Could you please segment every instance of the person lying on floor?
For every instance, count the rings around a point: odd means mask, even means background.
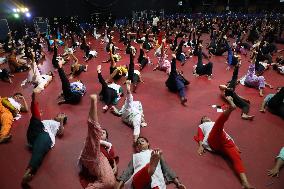
[[[228,70],[232,67],[236,66],[237,64],[241,64],[241,56],[236,53],[238,52],[234,51],[233,51],[232,47],[230,47],[228,42],[226,39],[226,44],[228,51],[227,61],[228,65],[227,70]]]
[[[263,89],[266,87],[264,86],[269,86],[269,88],[272,88],[272,86],[266,82],[264,77],[262,76],[257,76],[256,74],[255,65],[256,59],[256,55],[254,55],[250,65],[248,69],[248,71],[246,75],[245,76],[245,81],[244,79],[245,86],[256,88],[259,90],[259,95],[262,96],[263,96]]]
[[[92,50],[90,49],[90,45],[86,45],[85,49],[84,47],[85,55],[85,59],[86,57],[85,62],[87,62],[93,58],[95,57],[95,59],[98,55],[97,51],[96,50]]]
[[[186,63],[186,56],[184,52],[183,51],[183,46],[184,46],[186,42],[184,40],[185,36],[183,36],[183,38],[180,42],[178,46],[175,51],[176,53],[177,60],[180,61],[182,66]]]
[[[30,69],[29,65],[28,65],[26,60],[17,58],[16,54],[16,50],[13,49],[8,57],[8,63],[11,73],[20,72],[26,71]]]
[[[211,62],[206,63],[208,64],[203,64],[202,60],[202,56],[206,56],[207,59],[209,57],[203,53],[202,52],[202,47],[203,47],[201,43],[199,43],[198,46],[198,53],[197,51],[198,56],[198,60],[197,65],[196,64],[193,68],[193,73],[195,76],[199,76],[206,75],[209,81],[210,80],[211,80],[212,75],[213,63]]]
[[[71,71],[69,79],[71,79],[77,76],[78,76],[83,72],[87,72],[88,65],[85,65],[79,64],[78,58],[72,53],[71,56],[74,60],[74,62],[71,66]]]
[[[272,113],[279,116],[284,119],[284,87],[281,87],[277,88],[277,93],[275,94],[268,94],[264,99],[261,106],[260,111],[260,112],[265,113],[266,109],[266,108]]]
[[[283,75],[284,75],[284,60],[283,56],[279,56],[276,58],[276,62],[271,64],[273,66],[273,70],[274,70]]]
[[[165,58],[167,58],[166,51],[168,50],[165,50],[165,42],[163,41],[160,48],[161,48],[161,54],[158,58],[158,62],[157,66],[153,69],[153,71],[157,70],[166,71],[167,74],[169,75],[171,71],[171,65],[170,61]]]
[[[113,62],[117,62],[120,61],[122,57],[121,56],[120,54],[115,52],[118,48],[114,46],[113,42],[109,43],[106,47],[107,54],[108,53],[110,54],[110,58],[104,61],[102,61],[102,63],[106,63],[111,62],[112,65]]]
[[[118,176],[119,184],[116,189],[126,188],[128,189],[132,188],[139,189],[165,189],[167,184],[174,183],[178,189],[186,189],[186,187],[181,183],[176,175],[170,168],[162,155],[162,151],[159,149],[150,149],[150,145],[148,139],[144,137],[140,136],[135,143],[136,153],[134,153],[132,158],[128,165],[127,169],[123,172],[121,176]]]
[[[27,80],[24,81],[29,82],[35,85],[35,89],[34,90],[39,93],[45,89],[45,87],[47,87],[52,80],[53,78],[53,74],[54,73],[50,72],[46,74],[41,74],[35,61],[35,54],[33,53],[30,54],[31,62],[31,70],[29,70],[28,76]]]
[[[140,70],[144,69],[146,65],[150,63],[150,60],[146,53],[144,51],[142,45],[140,45],[140,53],[138,58],[138,62],[139,64]]]
[[[76,50],[72,48],[73,47],[68,48],[68,43],[66,43],[64,49],[64,53],[60,55],[67,63],[70,59],[70,54],[73,54]]]
[[[208,116],[203,116],[201,119],[201,124],[199,125],[197,135],[193,138],[198,142],[199,146],[197,153],[202,156],[206,150],[219,153],[229,158],[233,165],[234,170],[238,175],[241,181],[242,187],[246,189],[253,189],[253,188],[248,181],[243,163],[240,156],[240,150],[234,142],[232,138],[224,131],[224,125],[227,120],[236,107],[230,103],[230,106],[220,115],[218,119],[214,123]]]
[[[136,93],[136,89],[137,89],[139,83],[144,82],[142,79],[142,77],[140,71],[134,69],[134,60],[135,52],[133,49],[130,54],[130,62],[128,68],[128,72],[126,76],[126,79],[131,81],[133,85],[133,92]]]
[[[98,77],[100,84],[101,82],[102,88],[100,93],[99,95],[103,102],[104,100],[105,105],[103,108],[104,111],[106,112],[110,107],[111,106],[117,104],[117,103],[120,98],[120,97],[123,93],[122,88],[121,86],[114,83],[108,85],[104,79],[101,73],[101,65],[98,65],[97,68]]]
[[[140,127],[146,127],[147,125],[147,123],[145,122],[142,105],[140,101],[135,101],[133,100],[133,96],[131,92],[131,81],[127,79],[126,84],[127,92],[127,96],[125,100],[125,102],[121,109],[119,110],[113,106],[111,109],[114,114],[122,117],[122,121],[134,128],[133,135],[133,139],[135,143],[140,134]]]
[[[135,51],[133,48],[130,53],[130,62],[128,68],[127,66],[123,66],[115,67],[116,68],[114,71],[111,66],[110,70],[111,71],[113,70],[113,71],[110,76],[111,77],[107,79],[107,82],[117,81],[119,79],[125,74],[125,80],[123,83],[128,79],[129,81],[130,79],[133,84],[133,91],[135,94],[138,85],[140,82],[144,82],[142,79],[142,77],[140,71],[134,69],[134,61]],[[112,61],[113,64],[111,65],[114,66],[115,66],[115,62]]]
[[[151,50],[152,48],[153,50],[153,46],[151,42],[150,43],[149,35],[149,31],[146,31],[145,39],[142,45],[142,46],[146,51],[147,52]]]
[[[59,113],[54,119],[50,120],[42,120],[42,117],[37,99],[37,94],[35,91],[32,93],[31,110],[32,114],[27,132],[27,137],[28,145],[32,153],[32,156],[29,162],[22,180],[22,185],[28,184],[33,178],[42,163],[43,159],[50,149],[54,147],[55,143],[55,136],[63,136],[64,126],[67,120],[67,116],[63,113]]]
[[[176,70],[176,55],[174,54],[172,54],[171,70],[170,74],[168,78],[165,83],[168,88],[171,92],[178,92],[181,102],[184,106],[187,101],[187,99],[185,96],[185,89],[186,85],[189,85],[189,81],[186,80],[183,75],[182,72]]]
[[[112,48],[110,48],[110,53],[109,51],[110,57],[110,63],[111,61],[110,68],[110,78],[107,80],[110,81],[115,80],[116,81],[120,79],[124,76],[126,76],[127,72],[128,72],[128,68],[124,65],[118,66],[116,66],[116,61],[114,59],[112,51]]]
[[[0,80],[10,83],[12,83],[12,82],[11,78],[15,76],[14,75],[10,73],[7,69],[3,68],[5,69],[0,69]]]
[[[279,154],[276,158],[276,160],[274,165],[272,169],[268,170],[268,176],[274,177],[276,177],[274,176],[279,177],[279,174],[280,170],[284,165],[284,147],[282,147]]]
[[[78,104],[81,100],[82,96],[86,93],[86,87],[80,80],[75,82],[70,83],[62,67],[63,66],[63,62],[62,61],[58,61],[57,63],[58,71],[62,85],[62,91],[59,96],[58,99],[59,99],[58,104]]]
[[[11,97],[1,97],[0,95],[0,120],[1,122],[0,127],[1,125],[0,134],[0,143],[4,143],[10,141],[12,137],[11,133],[11,127],[15,116],[16,118],[20,112],[28,112],[29,109],[25,99],[23,95],[20,93],[16,93]]]
[[[114,171],[115,171],[111,166],[108,159],[102,151],[101,145],[101,141],[104,135],[99,123],[97,109],[97,95],[90,95],[91,100],[91,104],[88,119],[88,130],[87,135],[84,146],[79,158],[79,166],[82,168],[80,169],[86,171],[92,176],[96,177],[96,181],[89,183],[85,189],[114,189],[116,182]]]
[[[250,107],[250,101],[247,99],[238,95],[235,91],[235,88],[238,81],[238,74],[240,65],[238,64],[237,64],[234,69],[233,75],[231,81],[229,81],[227,85],[220,85],[219,88],[221,90],[222,96],[227,102],[233,106],[236,106],[243,110],[241,115],[242,119],[249,120],[253,120],[254,116],[252,116],[248,115],[248,114]]]

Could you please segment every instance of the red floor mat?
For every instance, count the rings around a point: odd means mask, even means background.
[[[240,189],[241,185],[228,164],[221,157],[207,152],[202,158],[197,153],[197,145],[193,139],[197,129],[201,116],[206,115],[216,119],[219,114],[210,105],[215,104],[223,104],[219,94],[218,85],[227,82],[232,77],[232,70],[226,72],[225,56],[211,58],[214,65],[213,78],[210,82],[205,78],[195,78],[192,74],[192,67],[197,61],[196,57],[190,58],[182,69],[191,83],[187,89],[188,103],[186,108],[182,106],[177,95],[169,92],[164,83],[167,77],[165,73],[158,71],[152,71],[153,66],[147,66],[143,72],[145,83],[140,86],[133,98],[142,102],[148,127],[142,129],[142,135],[148,137],[152,148],[158,147],[162,149],[168,163],[187,187],[193,189]],[[89,62],[89,71],[79,77],[87,86],[87,93],[80,104],[76,106],[68,105],[57,106],[56,101],[57,95],[60,91],[61,85],[57,72],[53,82],[39,96],[41,108],[44,112],[43,119],[50,119],[59,112],[65,112],[69,117],[64,137],[56,140],[56,145],[48,154],[39,170],[31,183],[31,187],[37,189],[82,189],[78,174],[77,161],[85,139],[87,130],[86,121],[90,102],[88,95],[99,92],[100,86],[97,79],[96,66],[108,57],[99,41],[92,40],[92,45],[99,51],[99,58],[94,59]],[[284,170],[280,173],[280,178],[272,179],[266,176],[267,169],[271,168],[274,162],[274,158],[279,152],[284,140],[284,123],[282,119],[269,113],[263,114],[258,111],[260,105],[263,98],[259,97],[257,90],[244,87],[240,85],[236,88],[239,94],[251,100],[251,114],[256,115],[255,120],[251,122],[240,119],[240,110],[238,109],[232,114],[225,127],[227,132],[231,135],[242,151],[241,156],[244,162],[250,182],[258,189],[283,189],[284,183]],[[30,157],[30,152],[25,148],[26,142],[26,132],[31,114],[26,112],[20,120],[14,122],[12,130],[13,137],[11,143],[0,145],[0,189],[15,189],[20,188],[20,183]],[[132,130],[123,124],[121,120],[110,113],[102,113],[102,103],[99,103],[99,117],[101,125],[109,130],[111,142],[115,145],[116,153],[120,156],[119,173],[126,167],[131,157],[132,149],[131,145],[132,137]],[[25,79],[27,73],[16,74],[12,85],[1,82],[0,95],[5,96],[10,95],[15,92],[21,92],[26,96],[29,104],[32,87],[20,88],[20,82]],[[284,85],[283,77],[271,69],[264,74],[267,81],[274,86]],[[239,76],[245,75],[249,64],[248,58],[243,57]],[[51,67],[51,54],[47,53],[47,58],[42,67],[45,74]],[[108,77],[108,64],[103,64],[103,76]],[[130,58],[122,52],[123,58],[120,63],[128,63]],[[75,55],[82,61],[83,54],[78,50]],[[274,93],[275,89],[265,89],[265,94]],[[153,58],[153,52],[148,53],[156,65],[156,59]],[[70,72],[70,62],[65,67],[66,71]],[[174,188],[173,184],[167,188]]]

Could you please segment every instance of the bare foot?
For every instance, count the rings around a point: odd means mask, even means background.
[[[242,187],[245,189],[256,189],[249,184],[249,183],[243,183]]]
[[[181,100],[181,104],[184,105],[185,105],[185,104],[187,101],[188,100],[184,97],[182,97]]]
[[[103,108],[104,113],[106,113],[109,108],[106,104]]]
[[[0,138],[0,143],[6,143],[10,141],[12,137],[12,135],[10,134],[6,136]]]
[[[92,94],[91,96],[90,94],[90,98],[93,100],[97,100],[97,95],[96,94]]]
[[[31,168],[27,169],[24,175],[22,180],[22,184],[26,184],[30,182],[32,179],[33,175],[31,173],[31,169],[29,169]]]
[[[97,72],[100,73],[101,73],[101,65],[98,65],[97,68]]]
[[[243,114],[242,117],[242,119],[247,120],[253,120],[255,116],[253,115],[250,116],[250,115]]]
[[[152,152],[150,161],[149,165],[148,170],[149,175],[151,176],[153,175],[160,160],[162,152],[160,149],[154,149]]]
[[[58,101],[58,105],[64,104],[65,102],[65,100],[63,99]]]
[[[141,127],[146,127],[147,125],[147,123],[146,122],[142,122],[141,125]]]
[[[263,113],[265,113],[265,111],[267,110],[263,109],[258,110]]]

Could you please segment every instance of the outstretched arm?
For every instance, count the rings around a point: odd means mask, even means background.
[[[78,58],[72,53],[71,55],[75,61],[75,64],[78,64]]]
[[[266,103],[264,99],[260,107],[260,110],[258,111],[265,113],[266,109],[265,110],[266,106]]]
[[[112,49],[112,45],[110,45],[110,55],[111,67],[115,67],[116,65],[115,61],[114,61]]]
[[[28,112],[29,110],[27,103],[24,97],[25,96],[21,96],[19,97],[22,101],[23,102],[21,107],[20,110],[22,112]]]
[[[91,100],[91,105],[89,113],[89,120],[94,121],[96,123],[98,123],[97,107],[97,96],[98,95],[94,94],[90,96]]]
[[[126,83],[127,94],[131,95],[131,81],[129,80],[127,80]]]
[[[273,176],[279,177],[279,172],[282,166],[283,168],[284,164],[284,147],[283,147],[280,152],[279,156],[277,157],[276,162],[274,165],[274,167],[270,170],[268,170],[268,176],[275,177]]]

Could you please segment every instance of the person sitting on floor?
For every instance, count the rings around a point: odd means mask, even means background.
[[[211,151],[220,153],[224,155],[229,158],[233,165],[233,168],[240,178],[243,188],[248,189],[253,189],[253,188],[248,181],[243,163],[240,156],[240,150],[234,142],[232,138],[224,131],[224,125],[227,120],[236,107],[236,106],[230,104],[229,108],[222,113],[216,121],[217,122],[212,122],[212,120],[206,116],[201,117],[201,123],[198,128],[198,132],[194,139],[198,142],[199,146],[197,151],[199,155],[203,155],[205,153],[205,149]]]
[[[165,83],[169,90],[173,92],[178,92],[180,97],[181,102],[184,106],[187,101],[187,99],[185,96],[185,89],[186,85],[189,85],[189,83],[183,76],[182,72],[177,71],[176,68],[176,55],[174,54],[172,54],[173,60],[172,58],[171,67],[171,71],[169,76]]]
[[[181,183],[176,175],[170,168],[162,155],[162,151],[159,149],[150,149],[150,145],[147,138],[140,136],[135,143],[136,153],[134,153],[132,158],[128,165],[127,169],[124,171],[120,177],[118,177],[119,183],[116,189],[121,189],[123,186],[128,189],[132,188],[139,189],[162,189],[166,188],[166,184],[174,183],[178,189],[186,189],[186,187]]]
[[[22,185],[28,184],[32,179],[36,173],[40,166],[46,154],[48,153],[50,149],[54,147],[55,143],[55,136],[63,136],[64,126],[67,120],[67,116],[63,113],[59,113],[54,119],[50,120],[42,120],[42,116],[39,108],[39,104],[37,100],[37,95],[35,91],[32,93],[31,110],[32,116],[30,120],[29,126],[27,132],[27,138],[28,144],[32,152],[32,156],[27,167],[24,175],[22,181]]]
[[[268,88],[272,88],[272,86],[266,82],[264,77],[262,76],[258,76],[256,75],[255,64],[256,60],[256,56],[254,56],[253,60],[251,62],[250,66],[249,66],[247,74],[246,74],[244,82],[246,86],[255,88],[259,89],[259,95],[262,96],[263,96],[263,89],[264,89],[266,85],[270,87]]]
[[[127,96],[124,104],[120,110],[119,110],[114,107],[112,107],[112,112],[116,115],[121,116],[124,123],[128,124],[134,128],[133,135],[134,142],[136,142],[136,141],[140,134],[140,127],[144,127],[147,126],[147,123],[145,122],[142,105],[140,101],[133,101],[133,96],[131,92],[131,81],[127,79],[126,84],[127,92]]]
[[[93,183],[89,183],[86,189],[114,189],[116,182],[114,171],[109,162],[107,158],[101,150],[102,130],[99,123],[97,109],[97,95],[90,95],[91,100],[91,104],[88,119],[88,131],[84,146],[79,158],[79,166],[82,168],[80,169],[86,171],[93,176],[97,178]]]
[[[268,171],[268,176],[274,177],[276,177],[274,176],[279,177],[279,174],[280,170],[284,165],[284,147],[281,148],[283,149],[281,149],[279,154],[276,158],[276,161],[273,168],[269,170]]]

